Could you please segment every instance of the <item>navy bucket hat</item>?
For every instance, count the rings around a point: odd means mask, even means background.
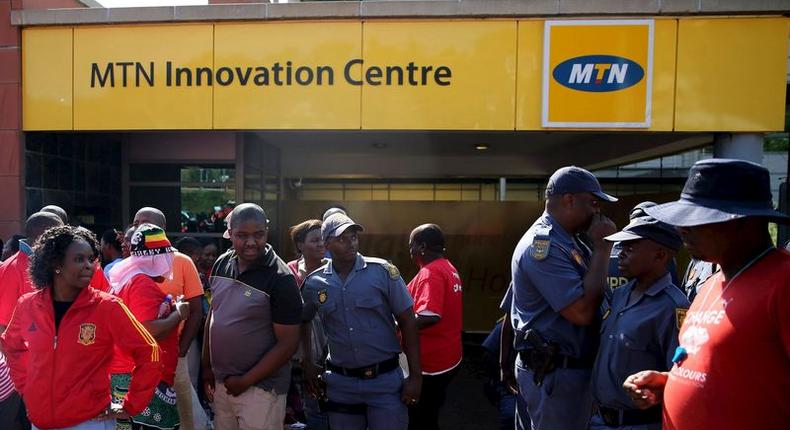
[[[774,209],[773,204],[768,169],[758,164],[742,160],[724,159],[709,159],[697,162],[690,169],[688,178],[678,201],[663,204],[643,209],[647,214],[670,225],[681,227],[689,227],[724,222],[746,217],[762,217],[774,222],[783,223],[790,223],[790,217]]]

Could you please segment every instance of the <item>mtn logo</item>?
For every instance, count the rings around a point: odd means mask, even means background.
[[[645,73],[643,68],[635,61],[622,57],[607,55],[591,55],[572,58],[557,65],[554,69],[552,75],[555,81],[564,86],[576,90],[590,92],[606,92],[622,90],[637,84],[644,78]]]

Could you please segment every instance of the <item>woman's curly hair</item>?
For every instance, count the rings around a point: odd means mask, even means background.
[[[55,267],[63,262],[68,246],[79,239],[89,243],[95,258],[99,255],[99,245],[95,235],[90,231],[82,227],[64,226],[59,226],[47,230],[42,234],[33,247],[33,254],[30,259],[29,272],[34,285],[40,289],[53,285]]]

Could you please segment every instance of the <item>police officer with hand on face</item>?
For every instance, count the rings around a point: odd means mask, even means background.
[[[329,354],[322,377],[326,385],[326,392],[322,394],[308,346],[303,347],[305,376],[309,391],[315,395],[325,394],[330,426],[335,430],[406,430],[408,423],[407,405],[416,405],[419,400],[422,382],[419,347],[419,336],[413,310],[413,301],[397,268],[385,260],[362,256],[359,252],[358,235],[363,228],[343,213],[335,213],[324,220],[321,230],[322,236],[332,256],[332,261],[313,272],[305,279],[303,290],[304,306],[303,322],[307,323],[319,313],[327,335]],[[403,340],[404,351],[408,359],[409,375],[405,380],[399,364],[400,343],[396,334],[396,320]]]
[[[590,387],[591,370],[595,355],[598,336],[599,309],[605,284],[611,245],[603,238],[617,231],[613,222],[601,214],[599,206],[602,202],[612,202],[618,199],[602,192],[599,182],[589,171],[574,166],[560,168],[550,177],[546,190],[545,211],[526,232],[516,247],[511,264],[513,287],[513,299],[510,316],[514,332],[514,346],[518,353],[516,360],[516,377],[520,395],[526,403],[533,430],[585,429],[592,409]],[[592,250],[578,237],[586,232]]]
[[[619,271],[629,279],[628,283],[614,290],[610,306],[604,310],[598,356],[593,369],[592,388],[597,410],[591,419],[589,430],[605,430],[611,428],[643,430],[661,430],[661,404],[644,410],[638,409],[627,393],[621,387],[628,376],[645,368],[665,370],[671,369],[673,356],[678,344],[678,332],[689,304],[683,292],[675,286],[668,268],[668,264],[682,244],[679,234],[674,228],[645,214],[633,219],[622,231],[607,237],[606,241],[620,242]]]

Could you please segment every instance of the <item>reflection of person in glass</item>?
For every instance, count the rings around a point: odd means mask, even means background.
[[[150,334],[132,315],[120,300],[90,287],[90,281],[94,273],[94,263],[99,253],[97,240],[91,232],[80,227],[60,226],[46,231],[35,246],[29,272],[38,291],[24,296],[19,302],[11,322],[1,339],[16,388],[23,396],[31,422],[38,428],[115,429],[115,419],[141,413],[151,399],[161,374],[160,350]],[[120,408],[110,406],[109,365],[116,347],[128,352],[134,363],[129,390]]]

